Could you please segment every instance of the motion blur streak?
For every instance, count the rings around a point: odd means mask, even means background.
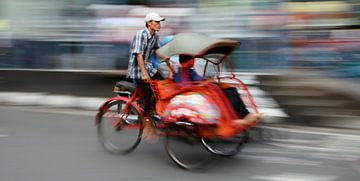
[[[75,158],[73,150],[69,150],[68,156],[72,161],[82,157],[84,161],[82,167],[77,167],[64,161],[62,171],[70,168],[75,170],[73,175],[87,172],[85,177],[92,177],[100,167],[90,165],[104,159],[105,152],[96,153],[101,159],[92,163],[88,162],[92,148],[98,146],[90,135],[85,138],[80,137],[95,131],[81,125],[91,122],[73,122],[71,115],[77,115],[79,119],[90,120],[85,115],[95,114],[96,107],[108,97],[113,96],[112,87],[126,73],[129,55],[129,45],[136,31],[144,27],[144,16],[149,12],[156,12],[167,19],[161,25],[160,38],[183,32],[199,32],[215,37],[239,40],[242,44],[229,57],[238,77],[245,81],[263,113],[266,125],[260,141],[265,141],[267,145],[257,144],[251,145],[240,154],[237,165],[249,159],[252,163],[261,162],[250,166],[236,167],[240,173],[253,180],[355,180],[359,179],[360,88],[360,0],[156,0],[0,0],[0,108],[6,107],[0,110],[0,144],[4,144],[0,157],[10,161],[0,161],[0,173],[9,177],[16,171],[23,173],[28,171],[23,165],[32,164],[31,159],[33,155],[24,156],[26,151],[33,149],[29,154],[53,151],[61,156],[46,155],[63,163],[58,143],[47,139],[52,137],[42,135],[44,130],[59,131],[55,140],[60,140],[67,144],[73,144],[69,140],[79,138],[86,140],[89,147],[85,151],[82,140],[72,146],[80,151]],[[106,160],[115,165],[102,173],[107,173],[123,163],[132,163],[134,168],[123,166],[131,172],[140,166],[144,171],[149,163],[154,164],[151,156],[141,164],[136,163],[139,153],[135,156],[118,158],[125,162],[112,159]],[[32,147],[27,136],[18,143],[18,135],[32,135],[35,144],[40,137],[45,140],[43,147]],[[169,169],[166,161],[155,163],[154,172],[145,172],[152,174],[154,180],[159,180],[156,168]],[[72,133],[65,138],[58,128],[62,126]],[[29,167],[38,172],[36,176],[42,178],[44,172],[36,167]],[[27,174],[14,174],[15,179],[22,176],[27,179],[32,173]],[[173,178],[177,171],[164,172],[169,178]],[[20,158],[22,164],[5,165]],[[62,169],[54,168],[50,174],[59,174]],[[97,180],[110,179],[99,175],[94,175]],[[40,126],[32,126],[37,123],[45,128],[35,132]],[[91,168],[85,172],[78,168]],[[116,169],[114,178],[119,179]],[[2,156],[13,153],[13,157]],[[18,109],[14,106],[28,106]],[[57,120],[49,123],[51,117]],[[57,115],[60,111],[67,114]],[[199,175],[185,174],[190,177]],[[61,110],[69,107],[73,110]],[[39,158],[33,162],[45,160]],[[44,112],[45,107],[52,107]],[[164,157],[160,152],[158,158]],[[77,111],[81,108],[85,113]],[[225,73],[229,70],[224,66]],[[35,111],[41,109],[41,114]],[[292,169],[296,165],[299,169]]]

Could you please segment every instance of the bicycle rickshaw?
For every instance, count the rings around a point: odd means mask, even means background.
[[[253,112],[258,112],[257,107],[246,86],[241,80],[237,79],[233,73],[222,73],[223,63],[230,63],[227,59],[233,50],[240,45],[240,42],[226,39],[219,39],[196,33],[180,33],[175,36],[173,40],[157,50],[157,52],[165,57],[184,54],[196,57],[196,61],[204,62],[203,75],[206,78],[208,67],[212,65],[215,71],[215,76],[203,81],[197,81],[177,84],[173,82],[171,76],[164,80],[155,80],[151,81],[151,86],[154,92],[156,103],[153,107],[154,113],[152,118],[159,135],[165,137],[164,142],[165,149],[170,158],[181,168],[190,169],[200,168],[214,155],[229,157],[236,155],[240,150],[242,146],[249,138],[247,131],[249,127],[239,129],[232,133],[225,136],[219,136],[217,130],[219,126],[219,122],[211,122],[202,118],[191,106],[187,105],[167,106],[176,96],[200,90],[207,91],[212,89],[216,89],[216,85],[226,82],[226,84],[236,87],[241,94],[242,99]],[[96,121],[98,137],[101,144],[108,152],[116,154],[125,154],[129,153],[135,149],[141,141],[143,126],[143,114],[141,104],[141,96],[139,91],[131,82],[121,81],[116,83],[114,90],[117,95],[106,100],[100,107],[96,116]],[[223,104],[218,106],[218,112],[222,118],[228,116],[226,111],[233,109],[228,104],[216,103]],[[168,58],[166,62],[169,69],[169,75],[174,69]],[[221,95],[215,94],[209,94],[214,97]],[[222,96],[219,100],[226,102]],[[179,113],[174,116],[171,111]],[[219,109],[224,109],[225,105],[225,112]]]

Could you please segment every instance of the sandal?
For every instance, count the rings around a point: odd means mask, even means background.
[[[150,119],[151,118],[145,117],[144,120],[144,125],[143,129],[142,138],[147,141],[154,144],[155,143],[157,142],[159,138],[156,132],[156,129]]]

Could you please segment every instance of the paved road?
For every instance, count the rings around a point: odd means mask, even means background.
[[[225,180],[267,180],[286,181],[290,180],[301,181],[307,180],[316,181],[351,181],[360,179],[360,136],[343,135],[328,133],[304,132],[299,130],[294,132],[287,132],[286,130],[272,131],[272,135],[278,135],[271,138],[267,141],[256,141],[247,145],[241,153],[232,159],[219,159],[212,169],[202,172],[190,172],[179,169],[171,162],[164,151],[162,143],[154,144],[141,143],[139,147],[132,153],[126,156],[112,155],[103,150],[97,140],[95,127],[93,122],[94,116],[93,112],[43,108],[15,107],[0,107],[0,181],[41,181],[46,180],[57,181],[71,180],[82,181],[110,181],[115,180],[124,181],[131,180],[138,181],[145,180],[149,181],[190,180]]]

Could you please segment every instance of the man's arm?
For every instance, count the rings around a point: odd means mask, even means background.
[[[140,67],[142,75],[142,80],[147,81],[151,80],[150,79],[150,77],[145,67],[145,64],[142,56],[139,52],[137,55],[136,53],[136,57],[138,64]]]
[[[165,61],[170,70],[174,75],[175,71],[173,67],[170,62],[170,57],[162,56],[162,55],[157,53],[157,51],[155,51],[155,53],[160,60]]]
[[[160,60],[166,60],[168,57],[163,56],[156,51],[155,50],[155,54],[157,55],[157,58],[158,56]]]
[[[136,60],[140,68],[142,81],[143,80],[147,81],[151,79],[150,78],[146,69],[145,66],[144,60],[142,56],[142,52],[144,51],[144,39],[143,35],[141,31],[138,31],[135,36],[133,40],[132,45],[135,47],[132,47],[131,53],[136,55],[135,56]]]

